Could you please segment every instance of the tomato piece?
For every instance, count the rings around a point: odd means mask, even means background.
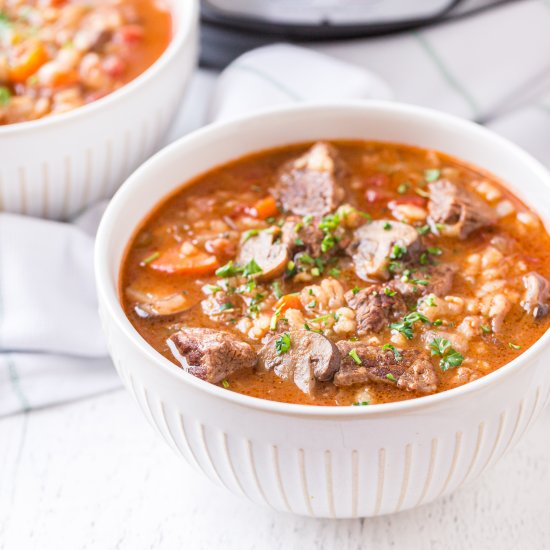
[[[48,61],[48,54],[44,45],[38,41],[32,41],[21,44],[17,50],[15,59],[10,62],[9,71],[9,78],[14,82],[24,82],[39,69],[42,65]]]
[[[287,309],[297,309],[302,310],[303,306],[298,294],[288,294],[282,296],[275,305],[275,311],[279,311],[282,315]]]
[[[249,214],[254,217],[261,219],[267,219],[265,218],[276,216],[279,212],[275,199],[271,196],[268,196],[262,199],[261,199],[255,203],[253,207],[247,209]]]
[[[132,45],[142,40],[144,36],[144,30],[142,26],[135,24],[129,24],[122,27],[116,31],[115,38],[116,41],[127,45]]]
[[[160,254],[160,256],[148,264],[154,270],[169,274],[186,275],[205,275],[214,273],[219,266],[219,263],[216,257],[201,250],[197,249],[191,253],[182,253],[182,247],[178,246],[170,249]]]

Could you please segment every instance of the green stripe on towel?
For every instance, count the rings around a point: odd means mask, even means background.
[[[254,75],[270,84],[275,88],[283,93],[292,99],[298,101],[302,101],[304,98],[289,88],[284,84],[276,80],[268,74],[265,73],[253,67],[243,64],[236,64],[232,67],[246,72]]]
[[[473,97],[454,76],[450,71],[434,48],[422,34],[417,32],[412,33],[423,49],[437,67],[446,81],[465,101],[471,110],[474,120],[478,117],[480,110],[476,102]]]
[[[14,393],[17,397],[20,403],[21,407],[24,412],[27,412],[31,410],[30,404],[21,387],[21,382],[17,368],[13,359],[9,354],[5,354],[4,356],[12,389]]]

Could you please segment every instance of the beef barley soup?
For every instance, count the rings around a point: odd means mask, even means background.
[[[173,194],[150,214],[129,244],[121,272],[120,295],[126,314],[143,338],[168,359],[198,377],[232,391],[275,401],[316,405],[368,405],[403,400],[444,391],[478,379],[511,361],[534,343],[549,327],[550,238],[539,219],[523,203],[491,176],[442,153],[406,146],[372,142],[340,142],[297,145],[258,153],[214,169]]]

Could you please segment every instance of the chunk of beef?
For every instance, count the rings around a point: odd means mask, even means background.
[[[374,279],[387,280],[389,276],[388,267],[391,261],[409,262],[416,261],[423,247],[420,236],[414,227],[400,222],[385,220],[379,220],[362,226],[355,230],[353,240],[348,249],[354,262],[357,275],[364,280],[370,280]]]
[[[324,237],[323,231],[318,227],[319,223],[319,219],[314,219],[308,223],[304,223],[303,219],[297,216],[288,216],[282,227],[282,242],[289,248],[289,255],[292,259],[296,253],[303,251],[315,258],[322,255],[321,243]]]
[[[289,260],[288,249],[286,245],[276,239],[280,238],[277,232],[270,230],[264,230],[242,242],[237,258],[237,263],[242,266],[253,260],[258,264],[262,271],[257,277],[260,280],[268,280],[282,274]]]
[[[437,376],[431,360],[426,353],[416,350],[403,350],[395,354],[393,350],[372,346],[362,342],[339,341],[336,345],[341,355],[341,363],[340,370],[334,375],[334,385],[339,386],[348,386],[359,383],[374,382],[394,385],[401,389],[423,393],[434,393],[437,388]],[[360,364],[349,354],[355,349],[354,355],[360,359]]]
[[[344,189],[339,180],[345,177],[346,171],[336,149],[328,143],[318,142],[302,156],[284,165],[278,174],[277,183],[272,189],[272,194],[281,205],[284,210],[300,216],[309,215],[320,217],[332,211],[340,204],[344,197]]]
[[[390,288],[380,285],[372,285],[369,287],[361,290],[355,294],[351,290],[345,294],[345,298],[349,306],[355,310],[357,325],[357,334],[363,335],[369,332],[379,332],[388,326],[389,322],[403,316],[407,312],[407,307],[400,294],[389,295],[385,292],[385,288]]]
[[[176,360],[180,363],[182,367],[195,376],[212,383],[218,383],[236,371],[246,368],[253,368],[257,363],[257,355],[249,344],[241,341],[228,332],[204,328],[183,328],[168,338],[167,344]]]
[[[410,276],[403,280],[403,275],[398,275],[389,285],[396,290],[403,296],[407,298],[418,298],[430,294],[434,294],[439,297],[445,297],[450,291],[454,281],[454,277],[458,270],[457,266],[453,264],[439,264],[441,265],[427,267],[421,271],[413,271]]]
[[[267,369],[273,369],[278,376],[285,380],[292,380],[301,391],[307,394],[311,394],[315,391],[316,381],[326,381],[331,380],[334,374],[340,368],[340,357],[336,346],[324,336],[315,332],[304,330],[297,330],[279,335],[275,335],[268,340],[259,352],[260,363]],[[283,338],[286,334],[290,339],[290,348],[283,352],[278,351],[276,343],[279,338]]]
[[[494,225],[497,219],[495,210],[473,193],[447,180],[440,180],[429,185],[430,194],[429,213],[432,221],[446,226],[444,233],[449,236],[457,236],[462,239],[481,228]]]
[[[538,319],[547,315],[550,308],[548,302],[550,291],[550,284],[546,278],[535,272],[531,272],[523,277],[523,282],[525,289],[524,299],[522,302],[522,306],[526,312]]]

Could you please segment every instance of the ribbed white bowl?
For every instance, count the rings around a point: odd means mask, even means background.
[[[69,218],[97,200],[110,197],[129,174],[156,151],[178,107],[182,94],[196,64],[198,24],[198,0],[170,0],[174,24],[174,36],[168,48],[148,70],[119,90],[102,99],[70,112],[34,121],[4,126],[0,126],[0,210],[49,218],[62,219]]]
[[[204,474],[233,492],[276,509],[315,517],[340,517],[373,516],[414,507],[450,492],[481,474],[517,441],[550,399],[550,370],[548,364],[550,337],[548,333],[516,360],[484,378],[448,392],[401,403],[363,407],[313,407],[275,403],[241,395],[210,385],[180,370],[150,347],[136,332],[123,313],[117,297],[117,283],[122,255],[136,225],[156,203],[182,183],[210,168],[250,152],[294,142],[318,139],[371,139],[412,144],[441,150],[492,171],[538,211],[547,224],[550,220],[550,176],[536,161],[507,141],[474,124],[426,109],[374,102],[363,104],[333,105],[287,108],[202,130],[165,149],[134,173],[112,200],[100,227],[96,248],[96,271],[101,315],[116,368],[148,419],[173,449]]]

